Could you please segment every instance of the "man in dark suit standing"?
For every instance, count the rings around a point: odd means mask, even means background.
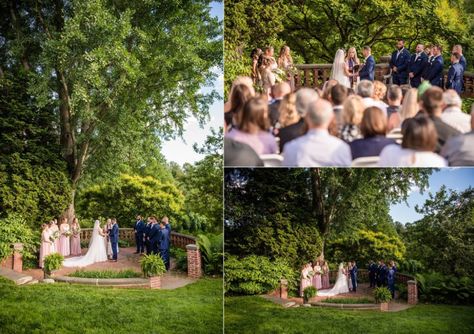
[[[421,43],[416,46],[416,53],[411,56],[410,62],[408,68],[408,74],[410,79],[410,83],[411,87],[417,88],[421,84],[421,80],[423,72],[428,62],[428,57],[424,51],[424,47]]]
[[[398,39],[396,46],[397,50],[393,52],[391,58],[390,63],[390,67],[392,71],[392,78],[393,84],[400,85],[406,84],[408,80],[408,68],[410,61],[410,54],[408,50],[404,48],[404,39]]]
[[[467,63],[466,59],[463,54],[462,46],[460,45],[455,45],[452,50],[452,53],[456,53],[460,54],[460,58],[459,62],[463,68],[463,71],[467,70],[466,69]]]
[[[112,228],[110,233],[109,236],[111,244],[112,252],[113,253],[112,260],[113,262],[117,262],[118,249],[119,233],[119,226],[118,226],[116,218],[112,218]]]
[[[150,241],[150,234],[152,226],[152,217],[148,217],[146,227],[145,225],[144,231],[145,247],[146,253],[147,255],[151,253],[152,249]]]
[[[158,254],[160,249],[161,230],[160,227],[157,223],[157,221],[155,217],[151,217],[152,221],[152,225],[150,229],[149,236],[151,248],[151,253],[154,254]]]
[[[443,70],[444,62],[441,54],[442,50],[439,45],[432,46],[432,57],[429,68],[426,74],[426,78],[425,79],[429,81],[433,86],[437,86],[443,89]]]
[[[369,277],[369,283],[370,283],[369,287],[374,287],[375,289],[376,283],[376,277],[377,265],[371,260],[368,267]]]
[[[365,60],[365,62],[359,72],[360,80],[365,80],[374,81],[375,77],[375,61],[372,55],[371,54],[371,48],[368,46],[364,46],[362,52],[364,56]]]
[[[136,245],[137,249],[135,253],[137,254],[145,252],[144,251],[144,238],[145,224],[142,219],[142,218],[139,214],[136,218],[136,222],[134,228]]]
[[[159,227],[160,231],[159,240],[159,252],[162,259],[165,265],[167,272],[170,268],[170,259],[169,255],[170,241],[170,230],[166,227],[164,222],[162,220]]]
[[[452,89],[456,91],[460,95],[462,91],[463,83],[464,67],[460,64],[461,54],[454,52],[451,55],[451,65],[449,69],[448,74],[446,86],[447,89]]]

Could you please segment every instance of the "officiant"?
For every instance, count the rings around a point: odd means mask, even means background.
[[[408,50],[404,48],[404,39],[398,39],[396,46],[397,50],[395,50],[392,54],[390,62],[390,67],[392,71],[392,78],[393,84],[400,85],[407,84],[408,78],[408,66],[410,62],[410,54]]]

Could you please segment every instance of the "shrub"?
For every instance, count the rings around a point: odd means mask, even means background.
[[[159,255],[155,254],[150,254],[142,257],[140,261],[142,271],[145,277],[161,276],[162,274],[166,272],[166,269],[164,263],[162,259]]]
[[[128,248],[132,246],[134,244],[128,240],[125,240],[119,239],[118,244],[119,247],[122,248]]]
[[[389,289],[385,287],[376,287],[373,292],[374,298],[376,303],[384,303],[389,302],[392,298],[391,293]]]
[[[315,297],[317,293],[317,289],[313,286],[309,286],[304,289],[303,294],[304,301],[306,302],[311,298]]]
[[[178,248],[172,247],[170,250],[170,256],[174,258],[175,258],[175,268],[180,271],[187,272],[187,253],[185,250]]]
[[[424,269],[423,265],[420,261],[412,259],[406,259],[408,260],[401,261],[399,265],[399,271],[405,273],[412,274],[412,275],[423,271]]]
[[[0,220],[0,261],[13,254],[12,244],[17,243],[23,243],[23,248],[22,255],[25,262],[37,261],[36,253],[37,247],[40,241],[40,236],[34,233],[28,225],[26,219],[17,214],[12,214],[7,217]]]
[[[423,274],[419,274],[415,275],[418,285],[420,300],[427,302],[445,304],[472,304],[474,301],[474,280],[469,277],[463,277],[459,278],[454,276],[443,275],[439,273],[427,273]]]
[[[89,278],[136,278],[141,276],[141,274],[136,272],[131,269],[125,269],[127,270],[113,271],[109,270],[99,271],[92,271],[78,270],[68,275],[68,276],[72,277]]]
[[[222,233],[218,235],[210,235],[208,236],[201,234],[198,235],[198,243],[202,258],[202,262],[203,268],[205,273],[209,275],[215,274],[220,275],[222,274],[223,264],[223,235]]]
[[[52,273],[52,271],[60,269],[64,260],[64,258],[61,254],[57,253],[53,253],[48,255],[44,258],[44,267],[43,269],[45,273],[50,274]]]
[[[397,284],[395,287],[395,291],[396,289],[399,293],[399,298],[402,299],[407,299],[408,297],[408,289],[406,285],[407,284],[400,283],[402,284]]]
[[[278,288],[281,279],[284,278],[288,280],[289,290],[296,290],[297,274],[285,260],[281,259],[270,261],[267,257],[251,255],[240,259],[235,256],[227,256],[225,263],[225,268],[224,281],[226,294],[235,295],[251,295],[268,293]]]

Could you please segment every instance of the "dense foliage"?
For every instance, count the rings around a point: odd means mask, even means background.
[[[28,225],[28,221],[21,216],[12,214],[4,218],[0,218],[0,262],[7,257],[13,254],[13,250],[12,245],[15,243],[23,243],[23,248],[22,255],[24,261],[29,261],[36,258],[36,253],[40,238],[38,233],[33,232]]]
[[[56,252],[45,256],[44,261],[44,267],[43,269],[46,274],[50,275],[53,271],[58,270],[62,267],[62,264],[64,260],[64,256]]]
[[[198,234],[198,243],[202,258],[202,265],[205,273],[209,275],[222,275],[223,271],[223,246],[224,238],[223,234],[215,235],[208,235]]]
[[[165,265],[160,255],[156,254],[148,254],[144,256],[140,259],[140,263],[143,274],[146,277],[160,276],[164,274],[166,271]]]
[[[474,280],[470,277],[463,277],[459,278],[451,275],[449,276],[438,273],[428,273],[424,274],[420,274],[416,275],[419,291],[420,300],[426,302],[449,304],[474,304]]]
[[[278,288],[281,279],[288,279],[289,290],[294,290],[297,284],[296,279],[298,275],[291,267],[286,259],[276,259],[272,261],[266,257],[253,255],[239,259],[237,256],[226,256],[225,263],[225,268],[224,283],[225,293],[230,295],[237,294],[250,295],[268,293]]]

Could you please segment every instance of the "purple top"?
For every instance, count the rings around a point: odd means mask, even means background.
[[[225,135],[227,137],[246,144],[250,146],[258,155],[267,154],[273,154],[277,153],[277,144],[274,136],[268,132],[261,131],[256,134],[251,134],[240,131],[236,129],[234,129]]]

